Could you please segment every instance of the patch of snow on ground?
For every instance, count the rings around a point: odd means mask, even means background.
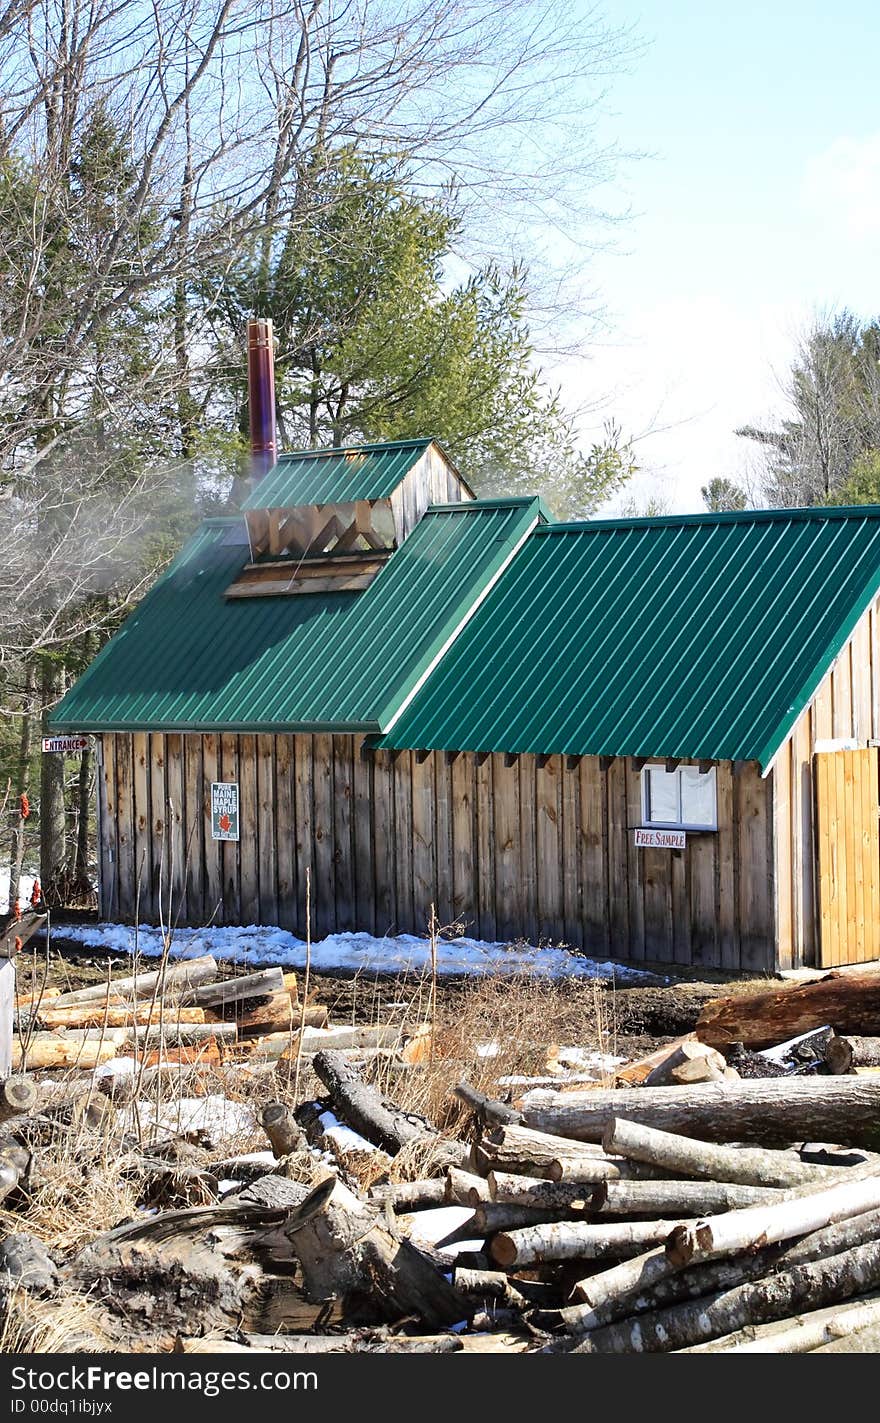
[[[0,871],[0,914],[6,914],[9,910],[10,874],[8,868]],[[36,876],[22,873],[19,885],[19,901],[23,909],[30,902]]]
[[[437,968],[440,975],[458,975],[485,972],[534,975],[546,978],[599,978],[635,981],[647,978],[655,982],[657,977],[618,962],[592,960],[558,947],[512,947],[503,943],[479,941],[464,937],[440,942],[437,947]],[[306,961],[306,943],[280,928],[253,925],[245,927],[227,926],[174,930],[170,954],[173,959],[192,959],[206,954],[253,968],[275,965],[303,969]],[[355,932],[335,934],[311,945],[311,964],[316,971],[430,972],[431,948],[428,939],[410,935],[383,936]],[[75,940],[92,949],[138,953],[148,958],[160,956],[163,945],[161,930],[148,926],[134,927],[108,923],[91,927],[58,923],[52,931],[56,936]]]
[[[145,1101],[138,1102],[138,1115],[141,1125],[155,1123],[161,1130],[176,1134],[188,1134],[203,1131],[208,1132],[215,1141],[234,1138],[253,1132],[257,1125],[254,1115],[247,1106],[217,1093],[201,1098],[184,1097],[162,1108],[157,1115],[155,1102]],[[133,1115],[129,1107],[120,1111],[126,1126],[133,1122]]]
[[[373,1153],[377,1152],[377,1147],[365,1138],[342,1122],[330,1111],[325,1111],[318,1119],[326,1138],[330,1138],[341,1151],[351,1151],[355,1150]]]
[[[616,1066],[621,1065],[626,1059],[618,1056],[589,1050],[578,1047],[563,1047],[556,1052],[556,1059],[561,1067],[577,1067],[597,1069],[601,1073],[611,1072]]]
[[[411,1224],[408,1229],[409,1237],[415,1245],[424,1245],[436,1249],[441,1253],[454,1258],[459,1252],[481,1250],[485,1243],[483,1238],[447,1243],[439,1243],[473,1219],[473,1210],[459,1206],[444,1206],[415,1212],[407,1218]]]

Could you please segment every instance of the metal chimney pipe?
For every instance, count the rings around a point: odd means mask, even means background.
[[[253,480],[261,479],[277,460],[277,443],[275,409],[273,324],[271,319],[257,318],[248,321],[248,391],[252,473]]]

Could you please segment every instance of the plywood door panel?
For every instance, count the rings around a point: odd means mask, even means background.
[[[880,824],[878,820],[878,748],[816,753],[814,760],[816,804],[816,850],[820,930],[820,961],[823,968],[869,961],[880,957]]]

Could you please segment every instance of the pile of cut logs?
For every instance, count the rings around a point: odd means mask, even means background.
[[[304,1005],[299,999],[296,974],[274,967],[219,980],[217,959],[206,956],[67,992],[47,986],[16,994],[12,1070],[57,1068],[90,1070],[123,1056],[144,1059],[149,1066],[173,1063],[208,1069],[223,1062],[288,1060],[299,1053],[308,1060],[319,1048],[401,1050],[417,1058],[420,1046],[408,1047],[408,1038],[422,1036],[415,1030],[405,1034],[399,1026],[330,1026],[328,1009],[310,998]]]
[[[50,1254],[27,1230],[27,1158],[52,1133],[52,1108],[38,1102],[30,1077],[6,1080],[0,1096],[0,1184],[9,1177],[5,1207],[21,1219],[21,1229],[0,1242],[0,1306],[6,1278],[43,1301],[86,1300],[92,1313],[73,1347],[187,1351],[640,1353],[880,1351],[880,1081],[865,1042],[880,1028],[880,973],[861,998],[835,978],[712,1003],[692,1035],[618,1071],[617,1085],[531,1090],[512,1103],[493,1100],[461,1082],[450,1096],[447,1132],[382,1093],[373,1048],[319,1046],[310,1059],[309,1100],[285,1102],[274,1059],[267,1059],[259,1124],[271,1149],[230,1157],[190,1138],[120,1142],[144,1182],[170,1184],[178,1196],[144,1195],[133,1217],[75,1250]],[[202,986],[182,974],[162,996],[179,1004]],[[214,1013],[229,1005],[222,998],[199,1006]]]

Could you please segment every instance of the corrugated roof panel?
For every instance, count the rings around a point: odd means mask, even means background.
[[[458,503],[430,510],[365,591],[227,600],[224,592],[248,558],[248,547],[229,541],[239,536],[238,521],[214,520],[205,525],[58,706],[51,720],[54,727],[84,730],[382,730],[543,514],[537,498]]]
[[[430,749],[756,760],[767,766],[880,585],[880,507],[854,509],[785,510],[550,526],[537,529],[444,659],[380,745]]]
[[[432,443],[431,439],[417,440],[310,451],[285,453],[257,484],[243,504],[245,510],[294,507],[308,505],[334,504],[388,498],[413,466],[418,462]]]

